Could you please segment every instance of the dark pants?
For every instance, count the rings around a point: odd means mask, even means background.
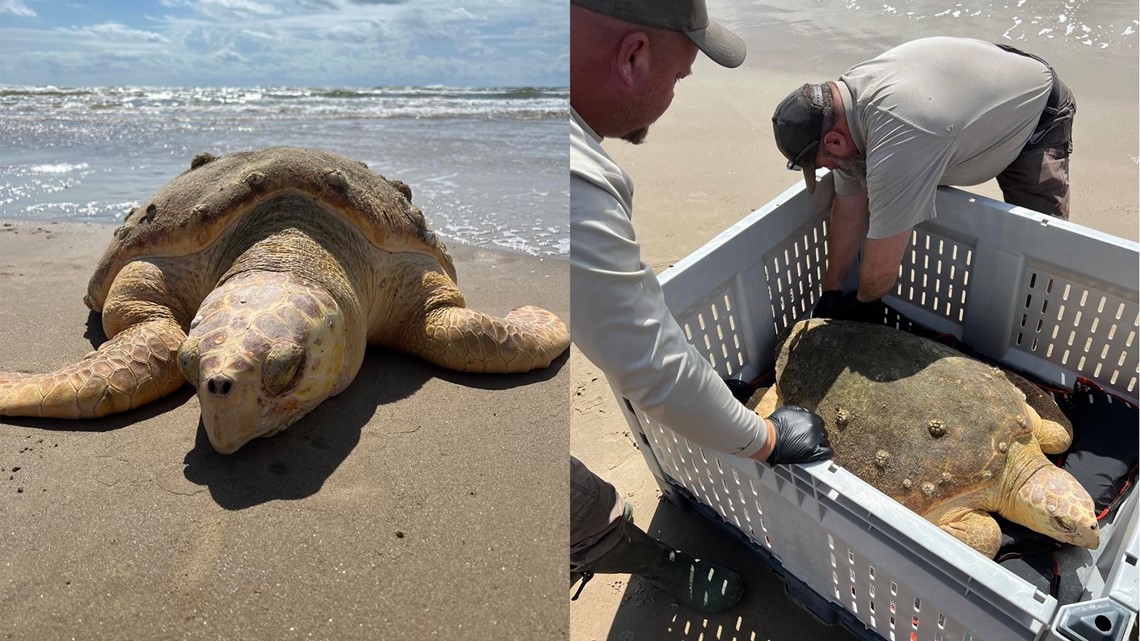
[[[1069,216],[1069,157],[1072,150],[1072,127],[1077,105],[1071,91],[1053,71],[1053,88],[1036,130],[1020,154],[996,179],[1006,202],[1067,220]]]
[[[625,503],[612,485],[596,475],[576,458],[571,457],[570,478],[570,568],[583,566],[601,557],[619,542],[628,522],[632,520]]]

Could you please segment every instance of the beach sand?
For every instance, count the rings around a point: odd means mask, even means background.
[[[277,437],[255,441],[229,457],[214,453],[200,428],[198,402],[188,385],[170,397],[125,414],[85,422],[0,418],[0,592],[0,639],[548,639],[567,638],[567,390],[571,382],[567,355],[542,372],[510,376],[457,374],[384,349],[371,349],[353,385]],[[103,224],[0,222],[0,369],[39,372],[76,361],[103,340],[100,323],[81,303],[86,283],[113,230]],[[461,286],[470,306],[499,315],[524,304],[538,304],[568,318],[568,263],[452,246]]]
[[[635,181],[634,225],[644,260],[659,273],[803,178],[801,174],[785,170],[785,161],[772,142],[771,115],[777,103],[799,84],[837,78],[845,69],[890,47],[870,39],[852,43],[857,50],[840,54],[810,47],[798,50],[789,43],[795,34],[742,32],[750,52],[743,69],[726,70],[699,56],[691,77],[679,82],[671,109],[653,126],[643,146],[607,140],[604,147]],[[635,445],[604,375],[572,347],[571,452],[608,481],[633,505],[636,522],[656,537],[708,560],[723,563],[744,576],[748,587],[742,604],[726,613],[706,617],[684,607],[651,586],[623,575],[598,576],[571,606],[571,638],[575,641],[653,639],[766,639],[786,641],[854,638],[841,628],[823,625],[785,596],[783,581],[754,559],[751,553],[702,519],[658,500],[661,493]],[[1066,57],[1063,51],[1041,51],[1076,93],[1078,102],[1071,167],[1072,221],[1132,241],[1138,241],[1137,124],[1136,66],[1131,67],[1130,82],[1117,82],[1113,69],[1095,65],[1090,53]],[[994,181],[967,189],[999,200],[1002,196]]]

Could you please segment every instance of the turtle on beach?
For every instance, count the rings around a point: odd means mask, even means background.
[[[317,149],[278,147],[215,157],[205,153],[129,215],[116,231],[89,284],[85,304],[100,314],[108,340],[78,363],[46,374],[0,373],[0,415],[90,418],[129,410],[168,394],[188,382],[197,389],[205,432],[216,451],[230,454],[254,438],[276,434],[349,385],[362,365],[366,345],[375,344],[409,353],[457,371],[515,373],[546,367],[569,347],[568,327],[550,311],[534,306],[520,307],[499,318],[466,308],[447,249],[412,203],[408,185],[374,174],[366,165]]]
[[[1099,547],[1099,530],[1091,496],[1070,474],[1050,462],[1044,455],[1064,452],[1072,441],[1072,429],[1052,399],[1018,376],[967,357],[944,345],[896,329],[864,323],[813,319],[793,325],[777,351],[776,384],[764,394],[755,410],[765,417],[780,405],[797,405],[818,413],[826,424],[836,463],[991,559],[999,550],[1002,535],[992,512],[1060,541],[1092,549]]]

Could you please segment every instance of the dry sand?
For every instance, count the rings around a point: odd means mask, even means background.
[[[372,349],[354,383],[278,437],[256,441],[228,458],[214,453],[199,426],[198,401],[188,386],[166,399],[122,415],[85,422],[0,418],[0,639],[546,639],[567,637],[567,525],[567,356],[542,372],[508,376],[456,374],[386,350]],[[89,276],[110,236],[111,226],[37,223],[0,223],[0,369],[40,372],[78,360],[103,339],[99,322],[81,303]],[[497,315],[523,304],[538,304],[568,316],[568,263],[453,246],[461,286],[471,306]]]
[[[679,83],[673,104],[640,147],[608,140],[604,147],[635,180],[634,225],[644,260],[659,273],[803,178],[798,172],[789,172],[772,141],[770,113],[786,94],[804,82],[834,79],[862,56],[838,59],[817,49],[800,57],[773,55],[780,42],[747,38],[750,59],[741,70],[725,70],[699,56],[693,76]],[[770,639],[776,641],[852,639],[843,628],[824,626],[784,595],[782,581],[740,546],[704,520],[658,500],[660,492],[632,438],[603,374],[572,348],[571,452],[609,481],[633,504],[636,521],[653,535],[707,559],[724,563],[746,577],[748,591],[742,604],[727,613],[706,618],[679,605],[654,588],[623,575],[598,576],[571,606],[572,641],[653,639]],[[1074,136],[1076,148],[1072,161],[1072,221],[1134,241],[1138,240],[1137,126],[1136,69],[1131,69],[1131,84],[1115,82],[1109,71],[1094,68],[1087,60],[1045,55],[1077,94],[1079,108]],[[994,198],[1002,198],[994,180],[969,190]],[[866,57],[873,57],[879,44],[867,43]],[[820,54],[829,60],[817,65]]]

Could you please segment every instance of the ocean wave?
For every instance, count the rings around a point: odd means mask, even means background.
[[[199,117],[235,119],[326,118],[358,119],[483,117],[505,119],[567,118],[569,107],[569,89],[554,87],[375,87],[371,88],[301,87],[204,88],[200,87],[103,87],[89,88],[0,86],[0,108],[10,115],[34,114],[38,117],[51,116],[84,117],[93,114],[104,118],[123,114],[192,120]]]
[[[85,170],[89,168],[88,163],[51,163],[49,164],[34,165],[27,168],[27,173],[46,174],[62,174]]]

